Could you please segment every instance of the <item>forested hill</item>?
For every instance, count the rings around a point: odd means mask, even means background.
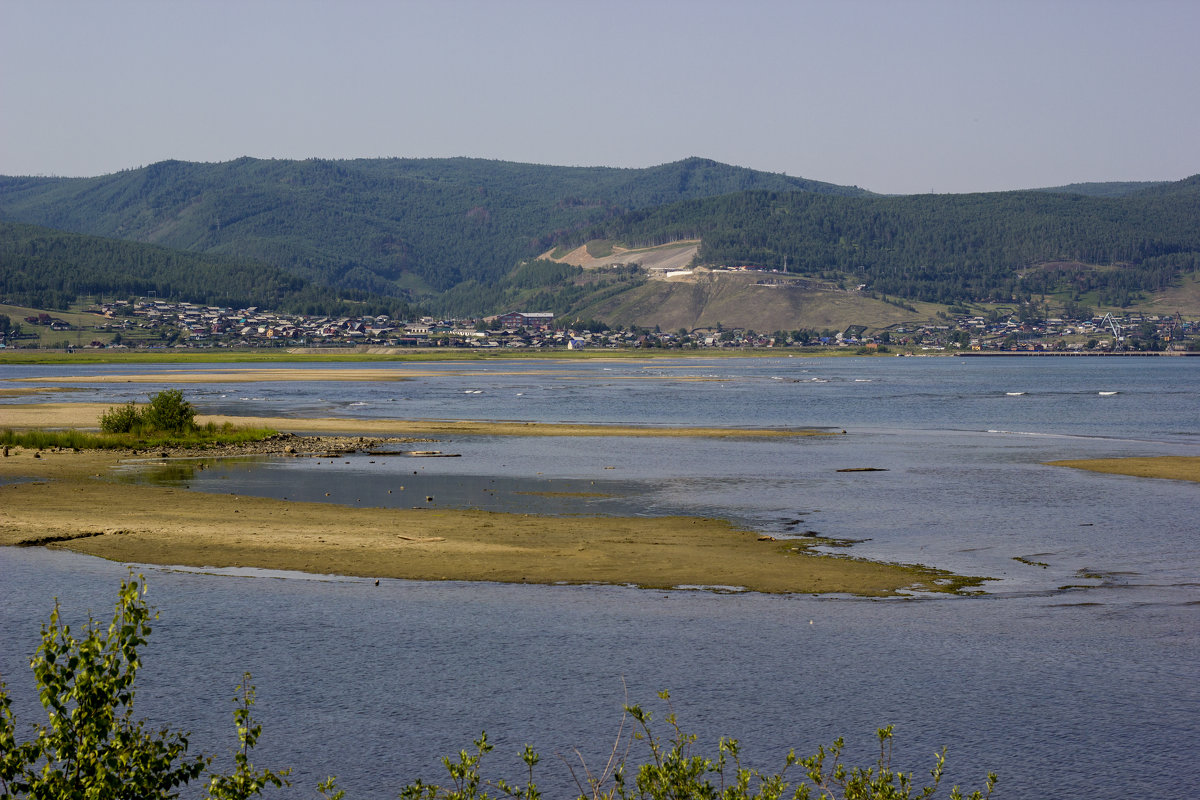
[[[221,257],[184,267],[163,253],[135,258],[158,265],[119,283],[114,243],[58,244],[89,257],[76,262],[83,270],[41,286],[42,291],[88,284],[95,272],[104,286],[159,283],[163,273],[176,294],[194,286],[196,301],[213,303],[220,293],[255,298],[256,305],[274,304],[273,297],[318,297],[318,288],[412,300],[427,308],[467,315],[499,311],[519,264],[555,248],[601,238],[633,246],[699,238],[702,263],[782,267],[891,296],[949,303],[992,299],[1008,301],[1038,292],[1067,291],[1096,303],[1121,305],[1140,292],[1160,290],[1200,263],[1200,176],[1173,183],[1088,184],[1044,190],[982,194],[889,196],[693,158],[646,169],[547,166],[475,159],[264,160],[244,158],[224,163],[165,162],[96,178],[0,178],[0,219]],[[560,284],[540,286],[563,311],[581,278],[565,276]],[[33,291],[36,275],[59,275],[50,266],[24,271],[23,291]],[[227,276],[187,282],[186,273]]]
[[[698,260],[706,264],[754,265],[837,279],[844,276],[882,294],[946,303],[994,299],[1003,301],[1037,292],[1069,291],[1078,295],[1088,293],[1104,304],[1123,305],[1135,292],[1163,290],[1182,273],[1200,268],[1200,175],[1174,183],[1155,185],[1115,198],[1035,191],[955,195],[917,195],[897,197],[844,197],[806,193],[753,191],[636,211],[573,235],[566,245],[601,238],[641,247],[681,239],[702,239]]]
[[[266,262],[299,276],[336,287],[418,298],[447,290],[465,281],[494,286],[521,261],[547,249],[559,235],[638,208],[755,189],[862,195],[862,190],[729,166],[697,158],[645,169],[555,167],[473,159],[263,160],[244,158],[224,163],[164,162],[115,174],[87,179],[0,178],[0,219]]]
[[[173,297],[202,304],[240,308],[258,306],[283,311],[327,315],[352,315],[387,313],[402,319],[411,312],[402,300],[351,294],[339,298],[324,288],[267,264],[223,256],[185,252],[157,246],[70,233],[19,223],[0,222],[0,300],[36,308],[64,309],[78,296],[111,296],[121,299],[153,293],[164,299]]]
[[[1035,191],[1063,194],[1076,194],[1097,197],[1124,197],[1151,188],[1167,185],[1166,182],[1092,182],[1088,183],[1079,183],[1053,187],[1036,188]]]

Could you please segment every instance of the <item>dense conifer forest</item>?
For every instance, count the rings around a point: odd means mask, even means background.
[[[948,303],[1019,300],[1050,291],[1117,306],[1170,285],[1200,264],[1200,175],[1174,183],[1111,183],[985,194],[889,196],[694,158],[646,169],[545,166],[475,159],[267,160],[244,158],[224,163],[165,162],[95,178],[0,177],[0,219],[6,223],[0,274],[8,301],[53,307],[69,294],[169,292],[212,305],[235,301],[325,313],[335,295],[401,310],[406,302],[455,316],[491,313],[518,302],[564,312],[640,282],[634,275],[596,278],[569,267],[534,263],[540,254],[601,238],[639,247],[682,239],[701,239],[700,263],[781,268],[892,297]],[[59,238],[11,223],[25,223],[108,239]],[[158,245],[163,249],[128,249],[114,240]]]
[[[692,159],[651,169],[565,168],[471,159],[324,161],[282,161],[245,158],[217,165],[170,161],[111,175],[88,179],[0,178],[0,219],[37,224],[64,230],[165,245],[177,249],[260,260],[307,279],[335,287],[398,296],[431,296],[468,281],[495,287],[518,263],[550,248],[560,234],[634,208],[755,188],[852,193],[861,191]]]
[[[1117,198],[1035,191],[982,194],[852,198],[808,193],[746,192],[633,212],[574,235],[571,242],[614,238],[639,246],[690,238],[702,239],[699,260],[707,264],[750,265],[837,279],[845,276],[882,294],[943,303],[995,300],[1006,301],[1036,293],[1068,291],[1077,295],[1094,291],[1104,304],[1123,305],[1137,292],[1164,290],[1175,278],[1200,266],[1200,175],[1177,183],[1155,186]]]
[[[256,306],[298,313],[329,315],[385,313],[401,318],[410,314],[409,305],[397,299],[350,292],[336,293],[265,263],[230,257],[194,253],[138,243],[70,233],[25,224],[0,222],[0,298],[9,303],[37,308],[65,309],[79,296],[126,298],[141,295],[180,299],[200,304],[240,308]]]

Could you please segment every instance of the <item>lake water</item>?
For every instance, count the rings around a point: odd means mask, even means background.
[[[161,476],[139,469],[136,480],[172,480],[195,489],[367,505],[416,505],[432,494],[438,505],[567,514],[698,514],[725,517],[781,537],[811,531],[851,542],[850,555],[934,566],[994,578],[984,596],[887,600],[642,591],[623,587],[541,587],[276,576],[218,576],[149,568],[150,598],[163,614],[148,649],[138,705],[156,720],[194,730],[193,747],[227,752],[233,735],[228,697],[244,669],[253,672],[265,729],[256,761],[297,767],[292,797],[309,797],[317,780],[336,773],[352,797],[388,797],[414,778],[439,779],[438,758],[466,746],[484,728],[498,746],[490,761],[504,777],[519,778],[517,751],[526,740],[542,752],[541,782],[560,796],[571,788],[558,754],[578,748],[595,764],[612,742],[626,697],[662,713],[653,693],[669,688],[682,722],[710,745],[721,735],[738,736],[755,765],[777,766],[790,746],[805,754],[843,734],[857,754],[868,754],[876,726],[896,724],[899,764],[924,776],[939,745],[948,744],[951,781],[978,786],[988,768],[1001,773],[1001,797],[1089,798],[1141,793],[1186,797],[1200,778],[1194,755],[1200,719],[1200,558],[1197,484],[1101,475],[1041,465],[1050,459],[1131,455],[1200,455],[1200,359],[742,359],[637,362],[501,362],[416,365],[412,381],[201,384],[182,388],[202,411],[250,414],[832,428],[846,436],[753,440],[455,437],[421,447],[462,455],[444,459],[354,457],[239,462]],[[37,712],[25,663],[56,595],[69,614],[106,616],[125,567],[67,553],[0,549],[0,668],[23,720]],[[6,368],[2,376],[162,373],[164,384],[88,384],[55,400],[122,402],[170,385],[170,367]],[[602,497],[554,498],[541,493],[565,491]]]

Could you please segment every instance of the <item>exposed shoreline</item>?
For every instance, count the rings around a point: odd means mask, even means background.
[[[150,383],[154,384],[239,383],[305,381],[374,382],[401,382],[419,378],[442,377],[449,375],[472,376],[481,373],[467,368],[435,371],[417,366],[400,367],[328,368],[265,367],[250,369],[197,371],[191,368],[166,369],[155,372],[89,376],[56,376],[10,379],[13,384],[48,384],[55,385],[81,383],[101,384]],[[671,382],[721,382],[729,379],[702,376],[659,374],[628,375],[622,374],[584,375],[565,370],[536,370],[511,368],[502,370],[488,370],[487,376],[549,376],[564,380],[586,381],[641,380]],[[24,388],[23,393],[34,393],[39,390]],[[655,370],[668,368],[655,365]]]
[[[726,520],[684,517],[559,517],[437,508],[385,509],[212,494],[116,482],[105,476],[134,452],[33,451],[14,447],[0,462],[0,545],[61,548],[123,562],[200,567],[250,567],[381,578],[512,582],[629,584],[647,587],[725,587],[769,593],[844,593],[871,596],[893,595],[904,590],[949,591],[981,582],[924,567],[885,564],[809,552],[812,542],[775,539],[735,527]],[[297,419],[202,416],[197,421],[271,428],[288,433],[274,442],[197,452],[212,457],[246,452],[284,456],[334,449],[370,448],[374,443],[344,436],[516,435],[527,436],[679,436],[742,437],[828,435],[831,431],[572,425],[494,421]],[[108,404],[96,403],[0,404],[0,428],[94,428]],[[315,432],[337,432],[342,438],[295,436]]]
[[[457,348],[363,346],[348,348],[295,347],[283,349],[253,348],[236,350],[192,349],[184,351],[157,349],[63,351],[52,349],[12,349],[0,353],[0,364],[237,364],[253,365],[279,363],[434,363],[457,362],[468,364],[509,361],[551,362],[562,361],[609,363],[688,359],[761,358],[806,358],[879,357],[875,355],[858,354],[855,348],[826,347],[797,350],[786,348],[716,348],[667,350],[651,349],[556,350],[504,349],[500,351]]]
[[[21,481],[0,485],[0,545],[61,548],[123,562],[202,567],[253,567],[361,577],[557,584],[618,584],[667,589],[679,587],[729,588],[768,593],[841,593],[886,597],[908,589],[946,591],[980,583],[926,567],[886,564],[811,553],[804,541],[775,539],[741,529],[724,520],[686,517],[555,517],[441,508],[383,509],[200,493],[178,489],[117,483],[103,477],[129,453],[15,451],[0,461],[0,478]]]
[[[816,592],[887,595],[906,589],[943,590],[981,583],[924,567],[874,563],[812,553],[805,541],[777,540],[739,529],[722,519],[674,518],[547,517],[443,508],[383,509],[205,494],[176,489],[116,483],[103,477],[132,452],[35,453],[15,448],[0,466],[0,545],[46,545],[128,562],[201,567],[238,566],[374,577],[544,583],[609,583],[664,588],[676,586],[735,587],[760,592]],[[845,431],[538,423],[477,420],[372,420],[201,415],[197,421],[275,429],[301,438],[196,452],[209,457],[248,453],[281,455],[356,448],[363,442],[344,437],[527,436],[613,436],[747,438],[840,435]],[[57,428],[96,429],[99,416],[111,403],[0,403],[0,429]],[[170,375],[170,382],[313,380],[403,380],[420,372],[388,368],[363,370],[271,368]],[[1161,457],[1058,461],[1050,464],[1124,475],[1200,481],[1200,458]],[[61,385],[93,379],[57,377],[52,388],[12,387],[12,395],[67,389]],[[110,376],[108,380],[165,382],[158,376]],[[340,434],[340,440],[311,434]]]
[[[802,543],[765,541],[722,520],[679,518],[557,518],[446,509],[369,509],[238,497],[233,501],[181,490],[112,483],[101,477],[120,461],[121,453],[20,453],[0,460],[0,479],[50,478],[0,486],[0,544],[39,542],[122,561],[195,566],[243,566],[382,577],[503,581],[631,583],[648,586],[735,586],[763,592],[834,592],[889,595],[909,585],[936,588],[932,581],[949,577],[937,571],[814,555]],[[473,420],[360,420],[329,418],[301,419],[210,415],[198,421],[274,429],[295,434],[338,434],[356,436],[601,436],[750,438],[831,435],[842,431],[566,424]],[[285,368],[107,376],[101,382],[179,382],[323,380],[402,380],[425,375],[419,368]],[[110,403],[0,403],[0,428],[93,428]],[[1200,458],[1164,457],[1059,461],[1050,464],[1123,475],[1200,481]],[[9,396],[59,391],[96,378],[58,377],[36,381],[51,387],[5,386]],[[242,450],[259,453],[281,452],[285,445],[266,443]],[[344,441],[334,446],[324,440],[315,448],[353,447]],[[104,508],[103,526],[96,525],[96,508]],[[236,448],[205,455],[233,455]]]
[[[786,429],[646,426],[475,420],[410,420],[394,419],[372,420],[337,418],[297,418],[215,415],[198,415],[197,422],[221,425],[227,422],[236,426],[271,429],[295,433],[320,433],[419,436],[424,435],[556,436],[700,437],[709,438],[769,438],[841,435],[842,431],[826,429]],[[0,404],[0,428],[25,429],[97,429],[99,415],[113,405],[102,403],[43,403],[39,404]]]

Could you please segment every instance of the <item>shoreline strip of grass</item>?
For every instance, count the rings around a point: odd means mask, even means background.
[[[217,445],[234,445],[262,441],[278,435],[277,431],[267,428],[239,428],[214,426],[210,431],[206,426],[184,434],[156,433],[146,435],[94,433],[73,429],[48,431],[35,429],[16,431],[7,428],[0,431],[0,446],[19,447],[36,450],[56,449],[85,450],[116,450],[166,448],[179,448],[184,449]]]

